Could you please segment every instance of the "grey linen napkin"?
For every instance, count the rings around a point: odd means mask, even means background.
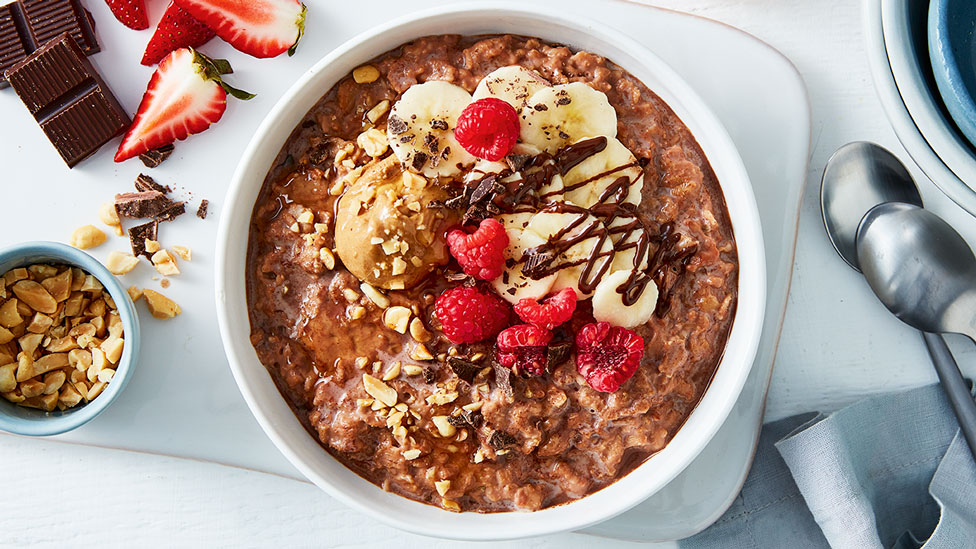
[[[753,467],[743,489],[728,511],[710,528],[679,543],[682,548],[734,547],[739,548],[788,547],[792,549],[821,548],[915,548],[923,546],[927,548],[976,548],[976,466],[963,439],[957,436],[958,425],[938,384],[915,389],[868,398],[828,415],[812,413],[792,417],[764,425]]]

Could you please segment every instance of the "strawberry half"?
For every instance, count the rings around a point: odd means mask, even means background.
[[[222,117],[226,107],[226,97],[228,93],[239,99],[250,99],[254,95],[234,88],[223,82],[219,76],[233,72],[230,64],[224,59],[213,60],[190,48],[182,48],[172,52],[160,63],[152,77],[131,125],[123,138],[114,160],[119,162],[203,131]]]
[[[143,30],[148,28],[149,24],[144,0],[106,0],[107,4],[117,19],[119,21],[127,27],[136,30]]]
[[[148,44],[141,63],[147,66],[151,66],[157,63],[171,51],[185,47],[195,48],[207,42],[215,36],[215,32],[192,16],[172,1],[162,16]]]
[[[175,0],[178,5],[194,17],[214,30],[221,39],[231,44],[235,49],[259,58],[275,57],[286,51],[292,56],[304,31],[306,7],[297,0]]]

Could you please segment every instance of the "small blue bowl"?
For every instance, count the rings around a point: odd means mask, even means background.
[[[126,386],[139,353],[140,341],[140,332],[138,316],[134,304],[120,281],[99,262],[85,252],[64,244],[53,242],[28,242],[0,250],[0,275],[12,269],[39,263],[71,265],[79,268],[94,276],[107,290],[117,306],[123,326],[125,342],[122,355],[116,369],[116,373],[100,395],[86,404],[60,411],[48,412],[19,406],[0,398],[0,430],[21,435],[36,436],[45,436],[61,434],[74,429],[92,420],[112,403]]]
[[[938,90],[955,124],[971,143],[976,147],[976,0],[931,0],[928,13],[928,37],[929,53]],[[971,186],[976,182],[968,182]]]

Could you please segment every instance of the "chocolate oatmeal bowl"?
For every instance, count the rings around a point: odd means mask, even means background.
[[[680,78],[651,52],[611,29],[522,7],[493,4],[447,7],[403,18],[359,36],[325,57],[284,95],[255,134],[236,171],[220,226],[216,278],[218,315],[224,344],[237,384],[256,418],[279,449],[308,479],[339,500],[394,526],[430,536],[481,540],[523,537],[581,528],[626,511],[664,486],[698,455],[728,415],[752,366],[763,318],[765,270],[758,215],[747,174],[725,129]]]

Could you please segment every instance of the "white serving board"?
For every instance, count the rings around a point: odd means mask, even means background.
[[[144,334],[142,355],[130,384],[114,405],[95,421],[56,440],[212,461],[297,478],[301,477],[275,449],[252,418],[236,388],[220,346],[213,306],[212,260],[217,217],[233,166],[257,124],[287,87],[325,53],[353,35],[388,18],[438,3],[428,0],[409,3],[378,0],[360,10],[332,3],[310,3],[308,31],[295,57],[272,60],[253,60],[216,41],[201,48],[210,55],[229,58],[237,71],[228,81],[259,95],[247,104],[231,101],[224,119],[208,132],[178,145],[174,156],[149,174],[183,192],[192,192],[193,207],[201,197],[211,200],[211,217],[204,221],[188,217],[160,229],[163,245],[190,245],[195,255],[165,293],[180,302],[185,313],[173,321],[157,321],[141,310]],[[608,2],[595,12],[590,0],[574,0],[550,5],[591,15],[618,28],[649,46],[691,83],[724,122],[740,150],[755,187],[763,222],[769,275],[767,321],[757,363],[739,401],[721,431],[688,470],[647,502],[611,521],[587,530],[593,534],[648,541],[677,539],[695,533],[719,516],[735,497],[751,462],[788,292],[795,240],[798,207],[809,147],[809,110],[803,83],[789,62],[769,46],[731,27],[697,17],[619,1]],[[0,92],[0,163],[6,171],[2,183],[9,207],[0,219],[0,246],[30,239],[66,240],[75,226],[97,222],[97,206],[130,186],[136,174],[146,170],[136,161],[118,165],[111,162],[112,144],[73,170],[67,170],[10,89]],[[92,58],[124,105],[134,112],[151,71],[137,64],[150,31],[134,32],[115,24],[103,2],[87,2],[97,21],[103,52]],[[144,264],[125,278],[127,283],[159,289],[151,268]],[[124,239],[114,238],[92,253],[99,258],[128,246]]]

